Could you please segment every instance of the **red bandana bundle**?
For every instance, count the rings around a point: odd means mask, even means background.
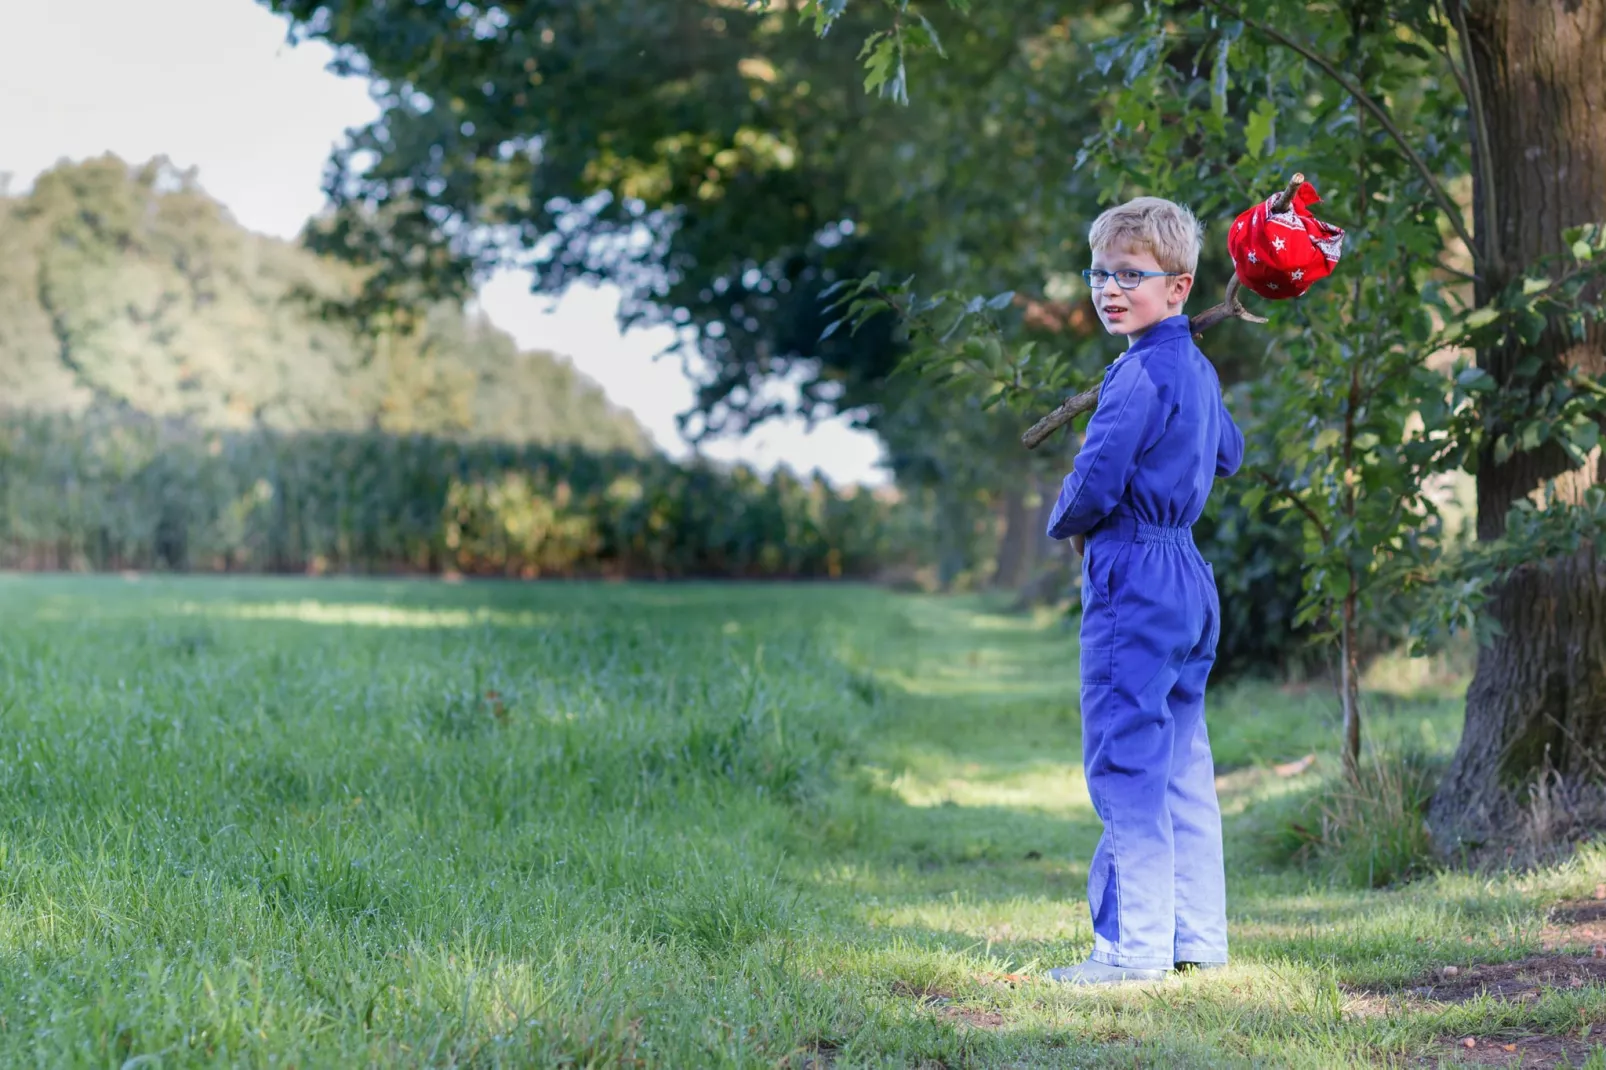
[[[1272,301],[1302,296],[1312,283],[1330,274],[1339,259],[1344,235],[1343,229],[1317,219],[1308,208],[1321,200],[1310,182],[1299,182],[1291,197],[1282,192],[1242,213],[1234,223],[1227,244],[1240,281],[1253,292]]]

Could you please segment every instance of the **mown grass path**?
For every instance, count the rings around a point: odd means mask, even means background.
[[[1280,861],[1277,829],[1303,796],[1331,789],[1329,762],[1284,778],[1271,765],[1332,747],[1329,702],[1259,686],[1222,691],[1210,712],[1228,821],[1232,969],[1118,992],[1070,993],[1033,982],[1037,968],[1079,959],[1089,940],[1083,868],[1098,830],[1080,776],[1074,640],[1056,621],[993,614],[982,601],[923,599],[843,586],[442,585],[428,582],[0,577],[0,1066],[1294,1066],[1427,1065],[1467,1058],[1489,1065],[1606,1064],[1587,1032],[1606,1022],[1592,893],[1606,875],[1599,851],[1528,876],[1433,875],[1393,890],[1358,890]],[[1454,744],[1454,694],[1377,697],[1372,733],[1441,754]]]

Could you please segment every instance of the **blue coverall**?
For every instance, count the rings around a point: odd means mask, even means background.
[[[1243,436],[1226,409],[1215,369],[1193,343],[1186,315],[1156,323],[1106,370],[1098,405],[1072,472],[1066,476],[1047,531],[1055,539],[1086,534],[1080,655],[1084,765],[1089,792],[1104,829],[1089,870],[1088,893],[1095,936],[1094,961],[1134,969],[1168,969],[1178,962],[1220,963],[1228,960],[1220,814],[1204,714],[1204,694],[1219,635],[1219,605],[1213,572],[1191,538],[1216,476],[1233,475],[1243,460]]]

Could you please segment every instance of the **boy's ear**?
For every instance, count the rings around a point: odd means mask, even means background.
[[[1179,306],[1185,303],[1190,294],[1194,281],[1194,276],[1190,273],[1185,273],[1174,277],[1171,281],[1171,299],[1170,303]]]

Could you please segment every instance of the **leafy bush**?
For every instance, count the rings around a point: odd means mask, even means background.
[[[1273,512],[1267,501],[1246,509],[1240,487],[1228,484],[1226,492],[1215,495],[1194,531],[1201,552],[1213,566],[1221,606],[1221,630],[1213,682],[1246,675],[1304,674],[1319,665],[1319,655],[1310,648],[1304,631],[1291,625],[1302,595],[1303,533],[1298,519],[1285,512]]]

